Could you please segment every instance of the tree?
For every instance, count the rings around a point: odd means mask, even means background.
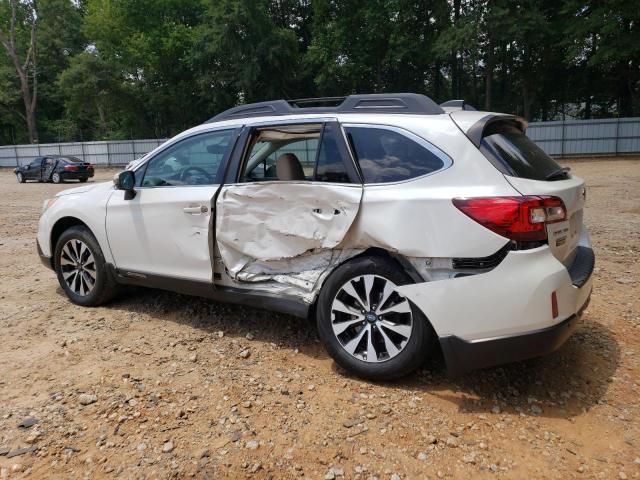
[[[3,16],[9,20],[0,25],[0,42],[3,46],[12,63],[19,80],[21,94],[24,105],[24,112],[22,116],[26,123],[30,143],[38,143],[38,133],[36,123],[36,113],[38,90],[37,50],[37,32],[38,14],[35,0],[20,2],[16,0],[9,0],[9,13],[5,16],[7,4],[1,4]],[[27,36],[25,31],[29,32]]]

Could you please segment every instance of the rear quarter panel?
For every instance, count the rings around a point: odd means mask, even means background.
[[[415,116],[403,116],[395,120],[387,115],[383,124],[392,124],[410,131],[428,141],[449,156],[453,162],[450,167],[420,178],[403,182],[372,185],[365,185],[360,211],[345,241],[345,245],[352,248],[380,247],[406,256],[419,257],[481,257],[491,255],[507,243],[507,239],[488,230],[459,211],[452,203],[451,199],[456,197],[479,196],[518,195],[518,193],[468,139],[446,114],[435,117]],[[344,123],[356,123],[360,119],[351,116],[339,119]],[[361,119],[363,123],[373,123],[372,116]]]

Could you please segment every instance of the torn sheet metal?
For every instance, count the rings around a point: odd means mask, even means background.
[[[316,296],[326,276],[332,271],[334,267],[361,253],[364,250],[349,249],[345,250],[322,250],[306,253],[295,258],[270,261],[255,261],[247,265],[237,276],[236,280],[242,282],[253,282],[252,289],[257,290],[262,288],[272,293],[301,297],[307,303],[312,303]]]
[[[267,183],[232,185],[223,187],[216,204],[216,239],[221,258],[231,278],[240,281],[262,281],[283,274],[295,273],[293,282],[299,282],[304,285],[317,282],[318,277],[331,263],[335,255],[330,250],[336,248],[343,240],[357,215],[362,195],[362,186],[351,186],[307,183],[271,182]]]

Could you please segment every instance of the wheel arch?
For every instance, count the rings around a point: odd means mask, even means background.
[[[398,254],[379,247],[370,247],[359,254],[349,258],[333,266],[329,272],[322,278],[321,283],[317,288],[317,292],[313,301],[308,310],[308,319],[313,321],[315,317],[319,293],[333,273],[341,266],[355,259],[363,257],[370,257],[374,256],[387,258],[396,263],[399,269],[408,275],[415,283],[424,281],[415,268],[406,258]],[[427,323],[429,324],[429,328],[433,328],[430,324],[427,318]]]
[[[76,217],[66,216],[61,218],[56,221],[52,228],[50,237],[52,257],[51,258],[52,267],[55,269],[55,255],[52,253],[55,252],[55,248],[59,238],[66,230],[74,226],[82,226],[86,228],[91,231],[90,227],[83,221]]]

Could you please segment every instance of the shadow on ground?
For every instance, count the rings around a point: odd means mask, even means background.
[[[388,388],[398,388],[432,396],[451,403],[461,412],[481,413],[500,412],[562,418],[570,418],[603,402],[609,383],[619,364],[619,347],[611,331],[591,317],[587,311],[576,332],[559,351],[545,357],[477,371],[452,379],[447,377],[443,361],[439,355],[429,361],[416,373],[398,381],[381,384]],[[275,344],[282,348],[298,349],[300,353],[311,358],[326,359],[327,355],[318,339],[314,322],[286,315],[235,305],[218,303],[204,299],[144,288],[132,288],[109,305],[111,309],[150,315],[160,320],[167,320],[190,326],[209,334],[222,330],[226,336],[244,338],[250,331],[256,341]],[[347,373],[334,364],[333,368],[347,378]]]

